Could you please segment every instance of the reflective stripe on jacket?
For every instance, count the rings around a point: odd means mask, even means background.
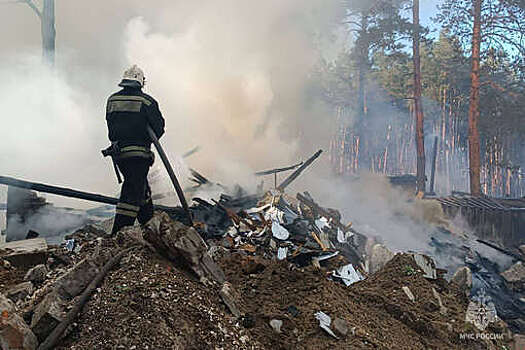
[[[154,153],[148,147],[136,146],[125,146],[127,147],[122,147],[119,154],[117,158],[119,159],[123,159],[133,157],[138,157],[154,159]]]
[[[139,153],[143,155],[151,153],[150,150],[151,142],[147,130],[147,126],[150,125],[159,139],[164,134],[164,119],[158,107],[158,103],[150,96],[144,93],[139,88],[125,88],[120,91],[110,96],[107,102],[106,113],[106,119],[108,127],[108,135],[111,142],[118,142],[121,152],[140,156]],[[135,149],[124,152],[123,149],[129,146],[143,147],[147,149]]]

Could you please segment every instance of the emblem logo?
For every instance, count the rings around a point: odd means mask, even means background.
[[[486,294],[485,289],[480,289],[477,294],[469,304],[467,309],[465,318],[466,322],[472,323],[473,325],[481,331],[485,330],[490,323],[494,322],[497,318],[497,314],[496,309],[492,300],[490,296]]]

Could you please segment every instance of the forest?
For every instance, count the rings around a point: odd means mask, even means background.
[[[438,3],[431,29],[419,22],[419,1],[397,1],[378,0],[367,2],[346,1],[342,20],[354,44],[339,53],[335,61],[320,60],[314,77],[320,84],[323,98],[333,111],[337,125],[330,147],[330,158],[333,169],[338,175],[352,176],[363,170],[391,175],[417,174],[419,191],[423,191],[428,188],[434,141],[437,147],[435,191],[439,194],[448,194],[455,191],[498,197],[521,197],[525,195],[525,151],[525,117],[524,62],[525,2],[510,0],[445,0]]]

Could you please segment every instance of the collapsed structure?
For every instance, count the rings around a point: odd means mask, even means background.
[[[436,249],[447,249],[465,264],[457,272],[442,270],[430,256],[409,252],[394,254],[382,243],[355,230],[350,222],[344,222],[338,210],[320,206],[308,191],[290,197],[284,190],[311,162],[307,162],[289,169],[296,169],[281,185],[260,195],[222,195],[216,202],[193,197],[193,227],[186,226],[184,211],[162,207],[144,227],[136,226],[126,228],[113,237],[108,236],[112,221],[100,221],[83,227],[66,237],[62,245],[48,245],[42,237],[1,246],[0,283],[0,304],[1,312],[0,343],[3,349],[186,349],[194,348],[253,349],[285,348],[296,349],[398,348],[498,349],[504,346],[523,346],[524,314],[522,297],[525,290],[525,277],[522,264],[518,262],[500,276],[493,265],[466,243],[438,237],[433,241]],[[476,298],[480,284],[492,281],[505,300],[493,303]],[[474,313],[481,307],[492,317],[482,325]],[[209,180],[194,171],[197,185],[207,184]]]

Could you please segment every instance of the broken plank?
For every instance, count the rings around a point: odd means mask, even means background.
[[[323,151],[319,150],[311,157],[307,160],[297,169],[280,184],[277,188],[278,190],[282,191],[291,183],[310,165],[320,156]]]
[[[302,203],[308,207],[313,211],[321,216],[332,219],[331,223],[344,232],[350,231],[351,222],[347,227],[340,223],[339,219],[335,217],[329,212],[314,202],[310,195],[303,195],[298,192],[296,198]]]
[[[80,191],[68,188],[55,186],[27,181],[4,176],[0,176],[0,184],[37,191],[38,192],[48,193],[57,195],[85,200],[107,204],[116,205],[120,199],[110,197],[103,195]],[[171,207],[160,205],[154,205],[155,209],[171,212],[176,212],[180,210],[176,207]]]
[[[300,163],[290,166],[281,168],[277,168],[269,170],[257,172],[254,174],[257,176],[261,176],[274,174],[286,171],[295,169],[303,164],[305,162],[300,162]]]

